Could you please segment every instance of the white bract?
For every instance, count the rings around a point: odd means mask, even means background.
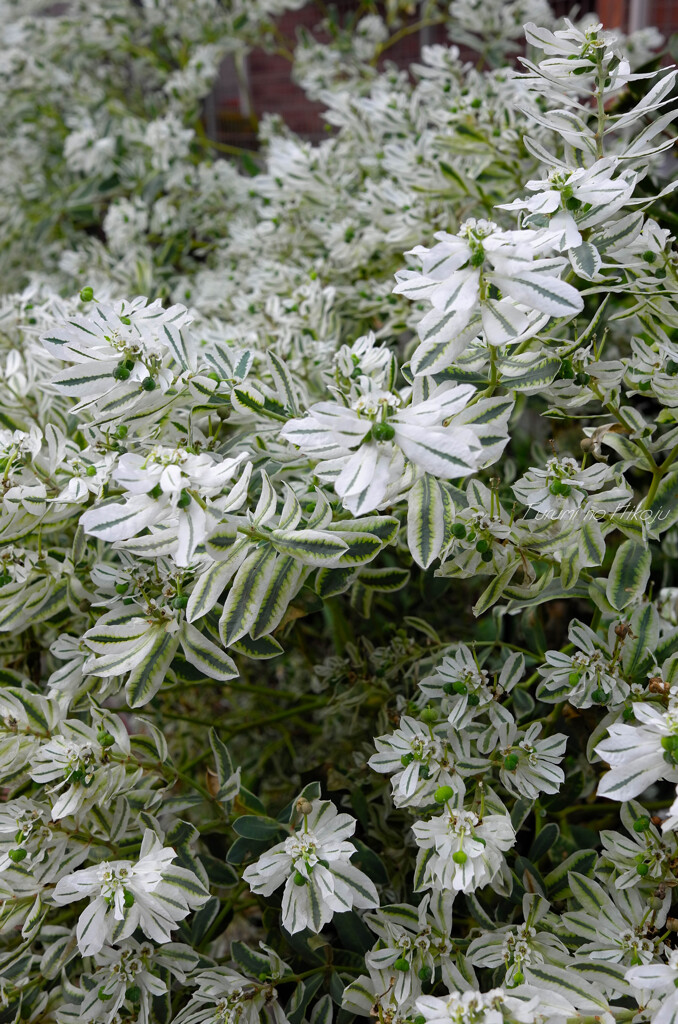
[[[303,817],[303,824],[288,838],[261,856],[255,864],[246,869],[243,875],[253,892],[270,895],[284,883],[282,911],[282,926],[292,934],[307,928],[317,933],[330,921],[335,913],[345,912],[353,907],[368,908],[379,906],[379,898],[373,882],[349,861],[357,849],[347,838],[355,832],[356,821],[347,814],[339,814],[335,806],[327,801],[317,801]]]
[[[105,943],[131,937],[138,927],[150,938],[159,943],[170,942],[172,930],[193,910],[209,898],[198,878],[190,871],[172,864],[177,855],[173,849],[163,847],[157,836],[148,829],[144,835],[138,859],[135,863],[125,860],[103,862],[97,866],[77,871],[60,879],[52,897],[59,906],[93,897],[79,918],[76,933],[80,952],[85,956],[99,952]]]

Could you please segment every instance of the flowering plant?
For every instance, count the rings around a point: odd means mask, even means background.
[[[417,23],[407,2],[363,3],[352,13],[324,9],[317,29],[287,40],[279,16],[301,0],[2,2],[1,118],[4,136],[0,326],[0,1020],[120,1024],[345,1024],[370,1016],[385,1024],[662,1024],[678,1021],[678,794],[678,462],[678,282],[671,175],[677,72],[660,59],[658,33],[611,34],[593,19],[557,20],[544,0],[426,0]],[[255,45],[291,60],[296,83],[324,108],[328,137],[311,144],[270,116],[258,126],[258,151],[246,152],[215,139],[213,86],[225,60],[246,89],[245,60]],[[391,47],[418,28],[441,31],[406,72],[389,62]]]

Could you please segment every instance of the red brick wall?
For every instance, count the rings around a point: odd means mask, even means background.
[[[321,104],[310,102],[300,88],[292,81],[289,58],[255,49],[248,57],[247,69],[252,118],[243,117],[237,93],[227,89],[222,81],[216,95],[216,133],[219,140],[250,148],[256,148],[256,120],[265,113],[280,114],[293,131],[315,142],[326,135]],[[647,24],[657,26],[667,36],[678,29],[678,0],[641,0],[641,10]],[[631,0],[579,0],[580,12],[595,9],[605,26],[627,28]],[[310,1],[303,9],[285,13],[278,21],[281,35],[294,47],[298,28],[317,29],[321,16],[315,4]],[[386,51],[380,63],[386,60],[405,66],[419,58],[422,39],[418,31],[404,37]],[[447,34],[443,26],[430,26],[426,32],[426,42],[447,42]],[[571,8],[571,0],[552,0],[552,7],[558,15],[568,14]],[[353,0],[342,0],[341,7],[343,14],[351,8]]]

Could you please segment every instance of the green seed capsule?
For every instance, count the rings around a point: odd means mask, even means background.
[[[118,594],[123,595],[128,591],[129,587],[129,583],[119,583],[115,585],[115,589]]]
[[[425,983],[430,981],[433,973],[432,969],[428,966],[423,966],[417,973],[418,977],[421,981]]]
[[[394,964],[394,968],[402,972],[407,972],[410,968],[410,964],[408,960],[403,957],[399,957]]]
[[[468,859],[467,854],[463,850],[459,850],[454,853],[452,857],[453,861],[457,864],[462,865],[466,863]]]
[[[88,477],[93,477],[96,475],[97,471],[96,467],[92,465],[91,465],[87,467],[85,472]]]
[[[111,746],[115,743],[115,739],[107,730],[102,729],[97,732],[97,739],[101,746],[105,748],[109,748]]]
[[[189,600],[188,596],[184,595],[178,595],[172,600],[172,605],[176,610],[181,610],[186,608]]]
[[[647,876],[649,872],[649,866],[645,863],[641,861],[636,868],[637,874],[643,877]]]
[[[606,704],[609,700],[609,696],[604,690],[600,688],[596,688],[591,695],[593,701],[598,704]]]
[[[477,541],[475,546],[475,550],[480,553],[487,552],[490,546],[489,542],[485,539],[481,539]]]
[[[18,863],[25,859],[27,855],[27,851],[24,849],[11,849],[7,852],[9,857],[14,863]]]
[[[113,372],[113,377],[118,380],[122,381],[126,381],[130,376],[130,372],[122,363],[115,368]]]
[[[190,494],[185,489],[182,490],[179,498],[177,502],[177,506],[182,509],[188,507],[190,504],[192,499]]]
[[[81,290],[80,295],[81,301],[86,302],[91,302],[94,297],[94,293],[92,287],[86,287]]]
[[[116,429],[115,436],[120,439],[124,439],[128,433],[128,428],[125,424],[120,424]]]
[[[414,759],[414,754],[410,752],[401,756],[401,764],[405,767],[409,766]]]
[[[141,992],[139,986],[134,985],[127,988],[126,993],[126,997],[129,1001],[134,1002],[139,1002],[141,997]]]
[[[513,977],[513,981],[515,986],[521,985],[525,979],[524,974],[520,971],[516,971]]]
[[[375,440],[380,441],[389,441],[393,439],[395,435],[395,429],[390,423],[374,423],[372,429],[372,435]]]
[[[635,832],[640,833],[647,831],[651,825],[650,817],[646,815],[642,815],[635,820],[633,824],[633,828]]]
[[[468,692],[468,686],[463,680],[457,680],[452,684],[454,692],[460,695],[466,695]]]
[[[473,693],[468,693],[468,704],[471,706],[478,706],[480,702],[480,698],[477,694]]]
[[[421,711],[420,718],[424,723],[429,724],[433,724],[437,722],[438,718],[438,713],[435,708],[427,707]]]
[[[581,675],[579,671],[574,671],[569,673],[568,680],[571,685],[575,685],[580,681]]]
[[[444,785],[437,789],[434,794],[434,799],[437,803],[442,804],[453,798],[454,794],[454,790],[448,785]]]
[[[123,900],[125,907],[129,908],[133,906],[135,902],[135,898],[133,893],[127,889],[123,889]]]
[[[461,523],[455,523],[452,528],[452,532],[453,536],[459,539],[463,539],[466,535],[466,530],[465,526]]]
[[[146,377],[142,382],[142,389],[148,392],[151,392],[156,389],[157,385],[156,381],[151,377]]]
[[[294,884],[298,886],[302,886],[306,884],[307,880],[299,871],[295,871],[294,878]]]
[[[519,762],[519,758],[517,754],[511,753],[504,758],[504,768],[509,771],[515,770]]]
[[[491,551],[488,550],[481,553],[481,559],[484,563],[488,563],[492,561],[493,555]]]

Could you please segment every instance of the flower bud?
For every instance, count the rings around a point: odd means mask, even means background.
[[[305,816],[311,813],[313,809],[312,803],[308,799],[301,797],[297,802],[297,809],[301,814]]]

